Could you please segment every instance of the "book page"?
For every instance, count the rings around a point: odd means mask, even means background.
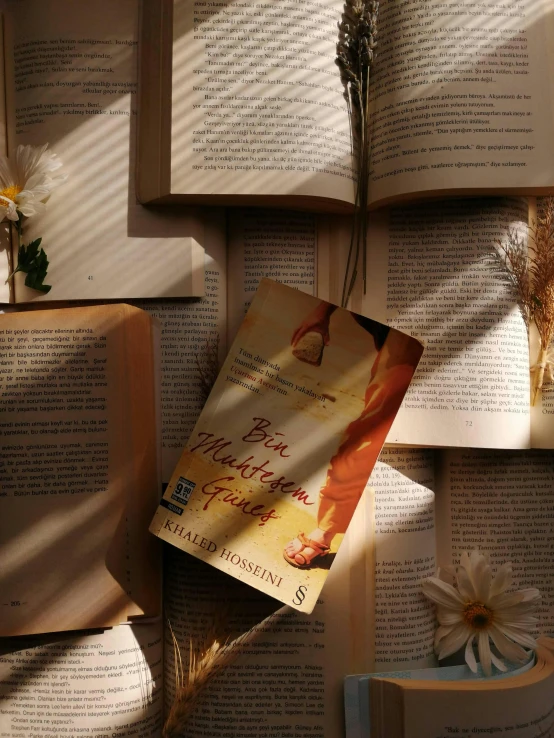
[[[173,0],[173,85],[171,143],[171,193],[239,195],[292,195],[296,198],[308,195],[352,203],[354,196],[351,167],[349,117],[339,70],[335,62],[338,27],[344,5],[336,0],[311,0],[300,5],[290,0],[274,0],[270,4],[258,3],[254,9],[236,0],[210,6],[196,0]]]
[[[554,183],[550,162],[554,159],[554,142],[551,135],[554,124],[554,84],[545,71],[553,61],[554,11],[550,0],[528,0],[508,5],[497,0],[483,0],[480,4],[418,0],[384,0],[380,5],[378,49],[373,77],[372,163],[370,198],[374,201],[393,198],[406,193],[434,192],[447,189],[457,192],[493,188],[499,193],[513,187],[519,194],[552,190]]]
[[[23,286],[25,275],[16,277],[16,301],[47,300],[201,296],[203,292],[203,224],[191,211],[167,213],[138,206],[134,192],[134,164],[136,117],[138,0],[104,0],[89,5],[65,0],[32,0],[24,3],[8,2],[6,47],[8,106],[11,154],[19,144],[43,145],[47,142],[62,162],[68,180],[52,194],[44,213],[25,222],[24,242],[41,236],[50,264],[46,281],[53,288],[46,297]]]
[[[434,609],[422,594],[419,581],[434,574],[436,567],[436,545],[435,540],[433,451],[384,448],[369,481],[375,492],[375,547],[374,614],[375,626],[374,649],[374,668],[386,671],[402,668],[424,668],[435,664],[433,649],[435,626]]]
[[[527,207],[524,200],[454,200],[417,206],[398,208],[373,215],[369,231],[367,295],[361,297],[362,312],[417,337],[425,346],[424,354],[387,441],[408,444],[526,448],[530,446],[529,376],[527,332],[512,287],[497,275],[497,262],[489,259],[497,241],[505,238],[511,228],[526,237]]]
[[[136,736],[140,738],[161,738],[162,712],[162,650],[161,620],[151,624],[123,625],[102,632],[71,634],[62,639],[50,635],[29,639],[5,639],[0,646],[0,734],[6,738],[46,738],[53,735],[70,736]]]
[[[6,303],[10,301],[10,288],[6,281],[10,273],[11,249],[11,243],[9,227],[5,221],[0,224],[0,303]],[[7,134],[6,119],[5,96],[5,75],[1,73],[0,78],[0,155],[5,156],[7,153]],[[3,33],[4,19],[3,14],[4,8],[3,3],[0,3],[0,64],[3,64],[4,54],[4,31]]]
[[[170,547],[165,569],[165,599],[167,616],[186,656],[189,642],[195,649],[210,645],[214,638],[236,637],[243,632],[250,635],[238,646],[236,658],[215,677],[200,697],[187,725],[186,735],[192,738],[219,738],[240,733],[245,738],[265,738],[269,735],[288,736],[298,734],[305,738],[336,738],[344,733],[342,698],[344,674],[353,672],[366,671],[372,663],[368,626],[371,585],[373,577],[373,551],[371,501],[366,494],[360,503],[328,579],[312,614],[308,615],[293,610],[185,554]],[[165,666],[166,710],[171,705],[175,692],[173,643],[168,629],[165,636]]]
[[[167,484],[201,411],[207,395],[207,388],[202,385],[202,371],[208,379],[215,379],[213,362],[218,359],[222,361],[226,353],[226,300],[227,286],[225,222],[225,212],[213,210],[206,220],[205,280],[206,294],[201,300],[158,302],[146,301],[137,303],[161,324],[161,385],[162,483]]]
[[[514,738],[539,738],[552,735],[554,727],[554,702],[553,698],[554,678],[551,668],[540,670],[536,668],[528,673],[532,683],[525,683],[523,676],[512,686],[509,679],[498,683],[490,682],[486,684],[473,683],[471,689],[461,690],[455,682],[442,685],[441,689],[408,688],[402,691],[404,729],[402,738],[449,738],[454,735],[464,738],[472,738],[477,735],[510,736]]]
[[[157,615],[160,607],[158,549],[146,530],[157,501],[158,480],[151,323],[143,312],[128,306],[109,306],[15,313],[2,317],[0,375],[0,493],[4,510],[0,541],[2,564],[1,586],[2,636],[112,625],[139,614]]]
[[[315,219],[313,215],[296,212],[257,210],[233,210],[229,212],[228,272],[230,276],[228,288],[228,344],[232,342],[245,315],[261,279],[267,277],[310,294],[315,294],[316,271],[316,238]]]
[[[554,473],[554,456],[552,452],[542,451],[517,452],[454,450],[440,453],[441,473],[437,498],[437,518],[438,562],[440,566],[459,562],[460,553],[476,548],[488,554],[494,567],[510,561],[513,565],[513,585],[515,589],[535,587],[541,591],[542,598],[536,613],[540,632],[548,634],[554,631],[554,565],[552,555],[552,521],[554,517],[554,504],[552,498],[552,480]]]

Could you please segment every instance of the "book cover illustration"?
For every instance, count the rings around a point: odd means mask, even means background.
[[[403,333],[286,286],[263,279],[163,497],[149,530],[157,536],[300,611],[311,613],[326,578],[331,563],[407,389],[422,352],[422,344]]]

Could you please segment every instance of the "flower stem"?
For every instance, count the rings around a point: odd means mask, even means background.
[[[22,220],[22,215],[18,212],[19,219],[11,224],[14,226],[17,232],[17,247],[18,255],[21,247]],[[14,275],[20,270],[19,263],[11,272],[5,281],[5,284],[13,280]],[[13,252],[10,259],[10,268],[13,268]]]
[[[533,382],[531,406],[534,406],[539,392],[542,388],[543,384],[545,370],[547,362],[548,349],[541,347],[536,365],[534,366],[535,370]]]

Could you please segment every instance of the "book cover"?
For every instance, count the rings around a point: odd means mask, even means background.
[[[150,528],[155,535],[303,612],[312,612],[325,578],[423,351],[420,343],[403,333],[270,280],[263,279],[163,497]]]

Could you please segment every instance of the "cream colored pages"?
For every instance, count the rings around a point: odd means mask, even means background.
[[[290,0],[278,0],[253,6],[237,1],[205,5],[199,0],[173,0],[173,85],[171,151],[171,193],[241,195],[245,194],[311,196],[353,202],[354,190],[351,175],[349,120],[339,70],[335,62],[338,31],[343,5],[340,0],[312,0],[300,4]]]
[[[5,222],[0,225],[0,302],[9,302],[10,298],[10,291],[9,286],[6,281],[9,274],[11,241],[9,231]],[[5,97],[5,76],[3,73],[0,77],[0,155],[5,155],[7,152],[7,139],[6,120]],[[4,40],[3,35],[4,18],[3,14],[4,8],[4,4],[0,3],[0,65],[4,57]]]
[[[513,563],[513,587],[518,588],[537,587],[543,596],[537,612],[539,632],[548,633],[554,631],[554,564],[552,558],[552,521],[554,517],[554,504],[552,500],[552,481],[554,473],[554,453],[543,451],[511,452],[491,451],[454,450],[440,453],[441,469],[437,498],[437,528],[438,562],[441,567],[458,562],[461,552],[477,548],[488,554],[495,568],[508,561]]]
[[[459,690],[455,682],[442,684],[440,690],[410,688],[409,683],[403,693],[404,725],[403,738],[449,738],[453,735],[466,737],[479,735],[508,736],[515,738],[539,738],[551,736],[554,729],[554,701],[552,696],[554,688],[554,676],[550,669],[543,674],[542,670],[531,684],[511,686],[508,679],[498,683],[480,684],[473,682],[473,689]]]
[[[187,735],[191,738],[223,738],[231,734],[251,738],[298,733],[303,738],[336,738],[344,733],[342,698],[344,674],[369,670],[372,662],[369,628],[369,606],[373,573],[371,501],[367,496],[359,505],[316,607],[311,615],[302,614],[230,578],[213,568],[171,547],[165,572],[165,594],[166,614],[185,652],[190,642],[195,649],[203,649],[214,640],[250,633],[238,648],[238,657],[213,679],[189,721]],[[174,695],[174,652],[170,632],[165,633],[165,685],[166,707],[170,705]]]
[[[375,560],[374,607],[370,608],[375,622],[373,648],[374,658],[373,671],[392,671],[404,668],[425,668],[435,665],[433,646],[435,627],[435,610],[421,593],[420,580],[435,573],[436,561],[433,452],[413,449],[384,449],[368,483],[375,490]]]
[[[11,152],[20,144],[42,145],[47,142],[63,163],[68,182],[53,193],[45,213],[26,224],[25,240],[41,236],[50,261],[47,283],[53,286],[47,300],[198,296],[203,293],[203,227],[201,221],[189,211],[168,214],[138,206],[134,192],[134,162],[136,117],[138,0],[103,0],[90,4],[59,0],[33,0],[8,3],[6,49],[8,74],[7,83]],[[23,287],[24,276],[16,282],[16,301],[44,299],[36,292]]]
[[[423,342],[425,350],[402,406],[387,439],[389,443],[510,448],[528,448],[531,442],[529,397],[528,346],[526,329],[510,286],[496,276],[496,266],[488,258],[497,240],[505,238],[509,229],[515,229],[525,237],[527,222],[527,206],[524,200],[455,200],[394,209],[373,215],[369,231],[368,278],[367,294],[360,299],[360,311],[414,336]]]
[[[548,70],[552,68],[554,33],[554,9],[550,0],[528,0],[510,4],[489,0],[478,3],[435,0],[400,3],[396,0],[384,0],[380,3],[379,50],[373,77],[373,146],[370,197],[373,202],[412,193],[491,188],[500,191],[512,188],[518,192],[554,187],[554,176],[551,163],[554,159],[554,86]]]
[[[226,353],[226,302],[227,288],[225,215],[223,210],[212,210],[206,220],[205,243],[205,276],[206,294],[201,300],[159,302],[145,301],[138,304],[160,322],[161,330],[161,386],[162,482],[168,483],[206,399],[206,388],[203,384],[202,377],[208,379],[214,372],[213,360],[218,354],[221,361]]]
[[[148,317],[132,307],[116,305],[57,311],[37,311],[2,316],[0,332],[0,495],[3,509],[0,542],[2,564],[1,583],[2,636],[112,625],[134,616],[159,614],[160,600],[157,548],[146,528],[156,502],[157,480],[151,339]]]
[[[229,346],[234,338],[250,304],[261,278],[267,277],[296,288],[309,294],[315,294],[316,267],[316,253],[317,249],[315,219],[313,215],[291,212],[256,210],[231,210],[229,214],[229,240],[228,257],[230,278],[228,288],[228,325],[227,332]]]
[[[161,738],[162,706],[162,649],[161,622],[137,626],[122,625],[110,630],[88,634],[72,634],[60,640],[53,639],[51,635],[31,640],[4,640],[0,647],[0,734],[6,738],[60,736],[135,736],[139,738]]]

